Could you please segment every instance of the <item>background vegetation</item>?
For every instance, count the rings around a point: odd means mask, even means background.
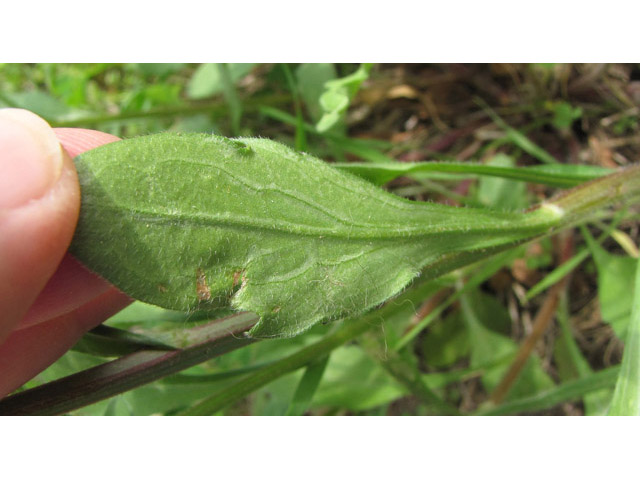
[[[607,413],[618,376],[634,298],[638,234],[637,211],[630,207],[613,218],[510,251],[435,281],[416,284],[383,308],[365,317],[317,327],[297,338],[257,342],[119,395],[73,410],[74,414],[146,415],[179,413],[371,415],[398,414],[514,414],[595,415]],[[163,131],[208,132],[231,136],[252,135],[274,139],[332,162],[407,162],[440,160],[514,167],[545,164],[589,165],[614,168],[635,163],[640,155],[640,66],[540,64],[516,65],[173,64],[0,65],[0,105],[28,108],[57,126],[95,128],[124,138]],[[135,303],[85,338],[74,349],[23,388],[28,389],[151,346],[151,342],[212,320]],[[385,184],[395,194],[413,199],[508,210],[522,209],[552,195],[557,188],[494,177],[426,172],[416,172]]]

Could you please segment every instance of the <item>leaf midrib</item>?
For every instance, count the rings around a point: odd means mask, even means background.
[[[480,234],[487,235],[520,233],[524,235],[540,231],[546,227],[538,223],[524,224],[513,219],[514,226],[505,223],[493,226],[448,225],[407,227],[375,224],[368,225],[354,224],[354,230],[344,231],[347,227],[341,228],[322,227],[293,223],[265,218],[239,216],[235,214],[227,216],[220,214],[205,212],[190,213],[182,212],[163,212],[117,205],[111,206],[101,204],[100,208],[102,212],[109,210],[124,218],[133,216],[138,222],[169,225],[174,226],[197,226],[231,228],[247,230],[262,230],[270,233],[314,237],[327,237],[345,240],[385,240],[430,237],[446,234],[453,234],[457,233],[461,235]]]

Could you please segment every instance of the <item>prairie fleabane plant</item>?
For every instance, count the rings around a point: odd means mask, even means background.
[[[82,262],[134,298],[169,309],[191,312],[230,306],[237,310],[254,312],[261,318],[249,333],[255,337],[288,337],[301,333],[318,322],[358,316],[401,292],[415,277],[433,278],[498,252],[593,217],[597,209],[640,194],[640,173],[637,167],[614,174],[559,196],[523,213],[503,213],[477,208],[459,208],[398,198],[361,179],[335,169],[320,160],[270,140],[246,138],[234,139],[202,134],[160,134],[107,144],[75,158],[82,190],[82,211],[71,251]]]
[[[640,126],[633,82],[640,72],[636,65],[428,65],[244,64],[22,65],[0,64],[0,106],[24,107],[46,118],[52,126],[94,128],[126,139],[82,154],[75,160],[82,185],[81,217],[71,252],[90,268],[139,300],[85,335],[69,352],[11,396],[0,400],[0,413],[141,415],[156,414],[453,414],[636,414],[639,402],[637,374],[640,363],[637,267]]]

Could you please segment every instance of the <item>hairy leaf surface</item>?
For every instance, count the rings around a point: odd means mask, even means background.
[[[321,321],[359,315],[397,294],[419,273],[434,276],[549,231],[561,222],[560,209],[540,208],[523,215],[408,201],[388,193],[359,178],[336,169],[309,155],[301,154],[271,140],[252,138],[230,139],[210,135],[165,133],[111,143],[79,155],[75,160],[82,188],[81,216],[71,251],[86,265],[134,298],[170,309],[186,311],[215,309],[225,305],[257,313],[261,319],[250,333],[258,337],[292,336]]]

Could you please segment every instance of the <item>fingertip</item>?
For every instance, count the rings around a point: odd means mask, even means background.
[[[120,138],[111,134],[90,129],[68,128],[55,128],[54,131],[58,139],[69,155],[72,158],[84,152],[105,144],[111,143],[120,140]]]
[[[47,193],[60,177],[63,165],[63,154],[60,143],[49,125],[40,117],[26,110],[9,108],[0,110],[0,208],[9,209],[21,206],[32,200],[40,198]]]
[[[48,187],[46,180],[40,182],[45,185],[43,192],[29,195],[30,199],[14,203],[10,208],[0,208],[0,288],[3,292],[0,296],[0,343],[4,339],[30,307],[59,264],[71,241],[79,213],[80,195],[77,176],[72,160],[63,150],[51,128],[41,119],[28,111],[4,113],[4,123],[0,122],[0,127],[5,133],[17,132],[21,127],[30,133],[8,138],[10,148],[0,144],[1,162],[12,164],[18,161],[31,162],[31,174],[45,176],[55,174],[54,183]],[[44,155],[53,155],[56,148],[61,159],[61,167],[58,172],[45,166],[39,168],[38,163],[46,164],[46,160],[40,157]],[[11,181],[19,185],[13,189],[20,192],[21,182],[28,182],[26,178],[19,175]],[[12,166],[14,172],[21,172],[20,167]]]

